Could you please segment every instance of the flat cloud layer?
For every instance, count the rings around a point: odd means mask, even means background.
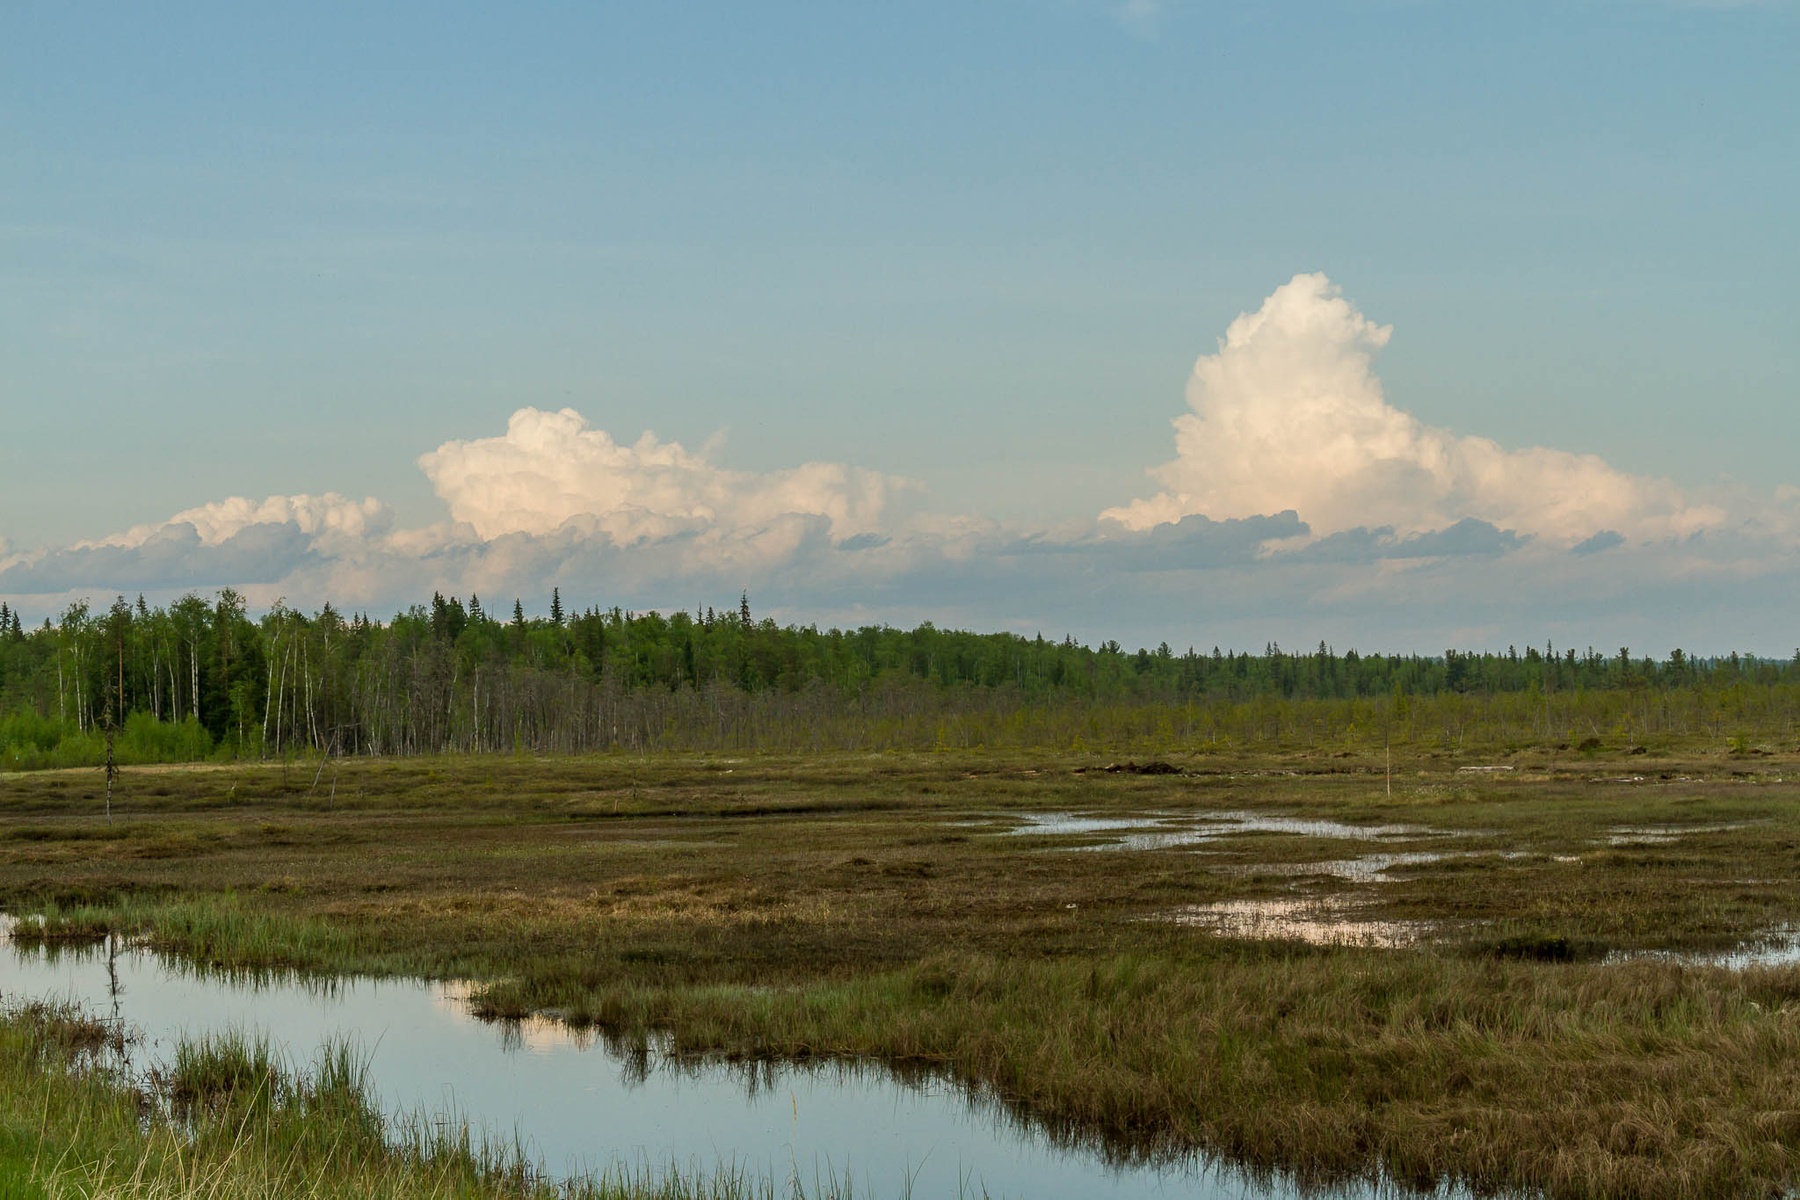
[[[382,612],[440,591],[542,605],[555,586],[572,602],[668,609],[730,600],[746,586],[762,610],[787,619],[848,623],[919,620],[1105,638],[1261,647],[1269,639],[1420,650],[1532,640],[1784,651],[1794,643],[1791,596],[1800,578],[1800,489],[1701,503],[1667,482],[1627,474],[1596,458],[1545,448],[1514,450],[1426,425],[1387,402],[1373,366],[1391,331],[1368,320],[1321,275],[1299,275],[1231,324],[1217,351],[1198,359],[1176,427],[1176,459],[1150,471],[1162,491],[1065,528],[1037,529],[917,510],[914,484],[850,465],[816,462],[770,472],[739,471],[649,433],[624,444],[571,410],[518,409],[498,436],[445,443],[417,460],[447,509],[441,522],[399,529],[381,501],[328,494],[218,500],[97,541],[0,555],[0,597],[43,616],[70,599],[236,586],[252,603],[337,604]]]
[[[1198,513],[1218,520],[1293,509],[1319,534],[1384,525],[1405,534],[1436,530],[1469,517],[1527,535],[1575,541],[1607,528],[1641,537],[1683,535],[1718,526],[1725,516],[1717,507],[1691,504],[1674,485],[1617,471],[1597,457],[1544,448],[1507,450],[1490,440],[1431,427],[1388,403],[1372,362],[1393,331],[1364,317],[1323,274],[1299,274],[1268,297],[1260,309],[1233,320],[1217,352],[1198,359],[1186,390],[1190,412],[1175,418],[1177,458],[1150,471],[1164,491],[1101,514],[1132,529],[1143,529]]]

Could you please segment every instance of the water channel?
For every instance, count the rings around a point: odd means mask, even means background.
[[[722,1167],[783,1183],[797,1174],[809,1193],[824,1176],[851,1177],[857,1195],[932,1197],[1268,1198],[1306,1195],[1290,1183],[1253,1180],[1198,1155],[1174,1162],[1125,1161],[1094,1144],[1069,1144],[999,1104],[944,1080],[903,1079],[877,1066],[744,1068],[674,1059],[654,1046],[625,1048],[549,1020],[486,1024],[470,1015],[462,987],[416,980],[354,978],[323,982],[290,977],[247,979],[211,974],[145,949],[116,944],[56,949],[13,944],[0,933],[0,1000],[67,999],[138,1032],[131,1063],[139,1071],[166,1061],[178,1039],[231,1029],[264,1032],[299,1066],[330,1037],[350,1035],[369,1057],[371,1091],[390,1115],[445,1114],[509,1142],[515,1137],[552,1173],[638,1169],[704,1171]],[[1358,1186],[1332,1196],[1372,1196],[1389,1190]]]

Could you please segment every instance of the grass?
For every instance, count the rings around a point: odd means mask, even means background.
[[[1627,757],[1535,746],[1397,753],[1391,794],[1384,761],[1330,753],[1170,758],[1180,774],[1105,772],[1106,758],[974,755],[348,761],[329,801],[299,768],[132,771],[106,830],[88,773],[9,774],[0,785],[0,904],[46,916],[30,937],[127,933],[216,966],[413,974],[481,980],[477,1009],[498,1018],[545,1011],[621,1033],[668,1032],[679,1049],[751,1060],[859,1056],[953,1074],[1053,1131],[1131,1154],[1206,1148],[1244,1166],[1284,1168],[1312,1181],[1374,1176],[1583,1196],[1724,1196],[1795,1188],[1800,1175],[1800,968],[1725,969],[1672,961],[1604,961],[1620,951],[1724,949],[1800,923],[1800,808],[1792,758],[1739,759],[1679,745]],[[1223,938],[1155,918],[1180,906],[1301,896],[1341,902],[1373,920],[1428,923],[1439,939],[1396,950]],[[1323,833],[1231,833],[1195,846],[1087,852],[1104,834],[1012,834],[1020,814],[1073,811],[1118,818],[1228,811],[1330,819]],[[1339,827],[1411,825],[1403,850],[1444,854],[1356,880],[1321,867],[1379,848]],[[1686,830],[1636,843],[1619,829]]]
[[[250,1200],[274,1196],[543,1200],[843,1200],[853,1195],[848,1180],[778,1180],[726,1168],[708,1174],[643,1166],[569,1180],[548,1180],[518,1146],[488,1141],[459,1122],[424,1118],[384,1122],[365,1088],[365,1061],[347,1041],[327,1044],[311,1064],[295,1070],[256,1037],[232,1031],[179,1045],[167,1077],[136,1083],[117,1063],[68,1042],[68,1028],[85,1021],[78,1013],[38,1005],[0,1013],[0,1198],[12,1200],[110,1200],[114,1198]]]
[[[940,1068],[982,1084],[1067,1138],[1102,1133],[1120,1153],[1152,1154],[1201,1145],[1240,1163],[1289,1169],[1317,1184],[1367,1174],[1373,1162],[1394,1178],[1425,1184],[1445,1178],[1573,1195],[1737,1195],[1793,1176],[1800,986],[1792,971],[1755,971],[1740,979],[1653,964],[1567,970],[1402,953],[1333,952],[1183,962],[1126,955],[1084,962],[1016,963],[985,958],[947,959],[873,979],[775,994],[738,988],[620,990],[572,1014],[616,1028],[673,1027],[681,1049],[790,1058],[867,1055]]]
[[[344,930],[321,920],[259,910],[230,893],[199,900],[159,902],[131,897],[111,904],[46,902],[31,905],[29,916],[14,926],[11,940],[24,945],[93,942],[113,932],[156,948],[175,951],[203,967],[246,970],[309,968],[329,970],[331,964],[352,960],[355,939]]]

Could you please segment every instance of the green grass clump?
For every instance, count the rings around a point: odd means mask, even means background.
[[[89,904],[62,905],[52,901],[35,905],[11,926],[10,939],[20,945],[68,942],[82,943],[102,940],[115,926],[118,920],[116,910],[109,906]]]
[[[294,969],[327,971],[351,958],[357,939],[345,929],[320,920],[255,908],[231,893],[173,902],[129,898],[113,903],[60,904],[54,901],[27,902],[12,928],[11,939],[18,944],[96,941],[110,934],[180,954],[205,967],[252,970]]]
[[[175,950],[206,966],[247,969],[327,969],[353,955],[357,939],[344,928],[314,919],[260,909],[229,895],[141,909],[125,917],[125,927],[146,937],[152,945]]]
[[[280,1059],[266,1035],[251,1035],[237,1029],[209,1034],[179,1043],[164,1085],[171,1100],[183,1107],[265,1107],[281,1099],[278,1093],[286,1081]]]

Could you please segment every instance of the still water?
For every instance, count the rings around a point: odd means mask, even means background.
[[[343,979],[324,984],[290,977],[249,981],[198,972],[183,963],[140,948],[107,946],[52,950],[15,945],[0,935],[0,994],[5,1000],[71,998],[97,1016],[116,1016],[141,1037],[129,1052],[138,1071],[165,1062],[178,1038],[233,1028],[266,1033],[300,1066],[332,1035],[350,1035],[370,1058],[370,1088],[389,1114],[443,1114],[510,1142],[516,1136],[546,1169],[559,1173],[640,1168],[706,1170],[722,1166],[783,1182],[796,1175],[811,1192],[816,1178],[851,1176],[858,1194],[879,1197],[1282,1197],[1302,1194],[1288,1182],[1252,1181],[1200,1156],[1173,1163],[1121,1162],[1096,1145],[1067,1145],[1026,1120],[945,1080],[903,1079],[876,1066],[748,1069],[674,1059],[654,1047],[621,1047],[548,1020],[486,1024],[469,1015],[463,987],[415,980]],[[1331,1194],[1369,1197],[1379,1190],[1368,1186]]]
[[[1324,819],[1287,817],[1235,811],[1206,811],[1191,813],[1163,813],[1146,816],[1114,816],[1067,813],[1007,813],[993,819],[1019,822],[1005,832],[1008,836],[1087,835],[1105,839],[1072,848],[1079,850],[1147,850],[1177,848],[1255,833],[1273,833],[1319,838],[1373,841],[1404,841],[1422,838],[1471,836],[1461,830],[1437,830],[1417,825],[1356,825]]]

